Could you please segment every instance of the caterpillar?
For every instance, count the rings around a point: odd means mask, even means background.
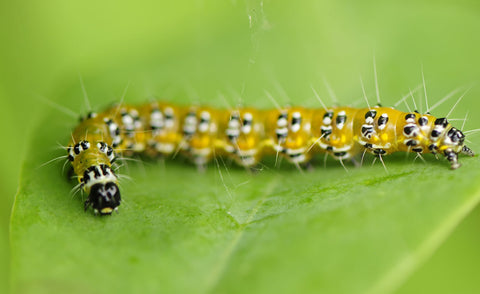
[[[225,110],[202,106],[178,106],[170,103],[154,102],[139,106],[115,105],[100,113],[89,113],[74,130],[67,148],[68,158],[78,179],[79,187],[89,196],[84,203],[84,210],[92,207],[95,214],[108,215],[118,210],[121,200],[118,177],[111,166],[118,157],[142,153],[151,156],[171,156],[181,153],[201,169],[215,156],[228,157],[244,168],[254,168],[265,155],[281,156],[294,165],[308,164],[315,154],[324,153],[340,161],[354,160],[356,156],[367,152],[379,157],[401,151],[406,152],[439,154],[445,156],[453,170],[459,167],[458,154],[474,155],[473,151],[465,145],[465,135],[450,124],[446,118],[437,118],[428,113],[404,112],[391,108],[378,106],[365,108],[339,107],[312,109],[301,107],[287,107],[269,110],[259,110],[249,107]]]

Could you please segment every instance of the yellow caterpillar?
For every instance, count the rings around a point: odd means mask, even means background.
[[[121,200],[117,177],[112,169],[112,164],[118,155],[126,156],[136,153],[167,156],[180,152],[201,168],[215,156],[229,157],[242,166],[250,168],[258,164],[263,156],[271,154],[285,157],[288,161],[297,165],[308,163],[316,153],[325,153],[339,160],[353,159],[356,155],[368,152],[380,157],[399,151],[440,154],[447,158],[452,169],[459,168],[458,153],[474,156],[472,150],[464,144],[465,136],[461,131],[453,127],[446,119],[416,112],[406,113],[392,108],[382,107],[365,108],[337,107],[321,109],[309,109],[301,107],[288,107],[270,110],[260,110],[249,108],[222,110],[209,107],[184,107],[166,103],[156,102],[139,106],[118,105],[98,114],[90,113],[75,129],[67,149],[69,159],[82,189],[89,195],[85,203],[85,210],[91,206],[96,214],[107,215],[117,210]]]

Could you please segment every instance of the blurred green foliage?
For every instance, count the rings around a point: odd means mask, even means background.
[[[119,3],[115,1],[52,1],[1,1],[0,6],[0,101],[2,133],[0,176],[0,215],[2,234],[0,238],[0,260],[8,259],[7,223],[23,160],[25,152],[34,150],[36,146],[28,146],[31,134],[38,131],[39,121],[48,129],[45,117],[53,113],[57,119],[64,118],[67,130],[75,125],[74,119],[53,110],[44,101],[49,100],[82,114],[86,109],[80,89],[79,74],[83,75],[95,109],[118,99],[130,80],[127,102],[141,101],[153,97],[197,101],[213,104],[223,104],[219,91],[231,101],[241,94],[247,104],[259,107],[271,107],[271,102],[262,98],[264,88],[276,94],[280,102],[316,106],[310,90],[311,83],[327,98],[329,93],[323,87],[322,76],[327,77],[340,100],[349,103],[359,100],[362,106],[359,74],[366,82],[368,95],[373,98],[372,57],[376,56],[381,93],[385,105],[390,105],[400,96],[421,82],[420,67],[424,67],[431,104],[456,87],[477,82],[480,76],[479,46],[480,42],[480,4],[476,1],[329,1],[184,1],[169,2],[149,1]],[[462,119],[466,109],[470,109],[466,129],[478,128],[480,117],[475,111],[480,90],[475,86],[465,98],[455,115]],[[471,224],[466,234],[444,250],[465,256],[476,254],[463,248],[477,232]],[[420,282],[412,282],[413,287],[427,287],[436,277],[424,275]],[[444,265],[454,264],[449,258],[451,254],[444,254],[438,262]],[[451,103],[446,103],[435,112],[447,113]],[[468,292],[475,281],[463,285]],[[65,134],[58,134],[57,141],[65,139]],[[8,262],[1,268],[7,272]],[[478,145],[474,144],[473,149],[479,151]],[[9,275],[0,273],[5,280]]]

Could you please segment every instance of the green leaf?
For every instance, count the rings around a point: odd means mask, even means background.
[[[336,293],[385,293],[393,290],[423,261],[431,255],[433,251],[480,199],[479,185],[471,180],[480,177],[479,158],[461,158],[463,166],[453,172],[445,160],[437,161],[429,155],[426,162],[402,155],[385,157],[388,175],[380,163],[370,166],[371,157],[362,169],[347,165],[348,172],[338,163],[329,160],[325,169],[320,158],[315,170],[301,172],[285,163],[279,168],[274,168],[272,162],[257,175],[219,160],[203,174],[182,160],[166,161],[147,160],[143,163],[130,163],[122,169],[132,180],[123,180],[121,187],[124,201],[119,214],[108,217],[94,217],[91,211],[83,212],[81,195],[71,196],[70,191],[75,183],[60,173],[63,162],[41,166],[48,160],[65,152],[61,150],[48,152],[60,137],[66,143],[69,131],[64,115],[50,115],[39,126],[33,137],[23,169],[19,194],[16,198],[11,228],[13,288],[19,293],[35,292],[122,293],[136,292],[193,293],[306,293],[313,292]]]
[[[154,96],[180,104],[201,103],[215,106],[242,103],[248,106],[267,108],[273,106],[263,93],[266,88],[280,103],[319,107],[310,90],[311,83],[327,102],[329,95],[321,81],[324,73],[342,104],[364,105],[359,81],[357,72],[362,72],[370,101],[374,101],[372,54],[376,53],[382,102],[387,106],[421,82],[420,59],[424,66],[431,106],[453,88],[477,79],[480,66],[477,47],[478,18],[475,5],[468,9],[463,6],[383,3],[296,1],[250,1],[245,5],[219,1],[203,1],[202,5],[165,7],[160,1],[156,7],[92,2],[72,9],[69,3],[39,4],[23,7],[23,23],[9,34],[5,73],[7,89],[3,103],[11,105],[13,124],[6,118],[4,137],[18,145],[25,123],[37,107],[43,117],[32,129],[11,221],[11,282],[14,293],[189,293],[388,293],[394,291],[439,245],[480,199],[478,179],[480,171],[478,158],[461,158],[462,167],[452,172],[445,161],[426,156],[426,163],[412,155],[399,154],[385,158],[388,175],[379,162],[372,166],[370,156],[361,169],[347,164],[348,172],[338,163],[329,161],[324,169],[321,155],[312,172],[301,172],[285,163],[276,169],[271,158],[264,171],[253,175],[228,163],[212,164],[204,174],[180,159],[163,161],[147,160],[142,163],[129,163],[120,170],[132,178],[122,180],[122,202],[119,215],[96,217],[89,211],[84,213],[82,196],[69,193],[76,183],[69,181],[60,161],[42,166],[48,161],[65,153],[58,145],[65,145],[76,120],[57,111],[44,111],[36,100],[24,93],[26,88],[80,114],[87,110],[76,75],[82,73],[93,109],[98,109],[120,100],[127,81],[133,80],[124,100],[129,103],[142,103]],[[459,119],[470,109],[467,127],[476,129],[480,123],[478,89],[473,88],[453,113]],[[450,102],[433,113],[448,113]],[[472,148],[477,152],[479,139],[473,138]],[[8,158],[15,148],[10,147],[3,155]],[[226,97],[228,104],[218,97],[218,90]],[[468,44],[458,55],[458,44]]]

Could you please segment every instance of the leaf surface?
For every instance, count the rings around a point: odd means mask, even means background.
[[[428,157],[426,163],[399,155],[387,157],[388,175],[380,164],[358,168],[347,165],[348,173],[339,164],[329,161],[325,169],[320,162],[314,170],[301,172],[284,163],[280,168],[266,168],[258,174],[252,174],[219,160],[219,165],[212,164],[205,173],[200,173],[188,163],[168,160],[164,163],[149,159],[143,163],[131,163],[122,169],[134,180],[123,180],[121,188],[124,201],[119,214],[108,217],[94,217],[91,211],[83,212],[81,195],[71,196],[70,191],[74,184],[61,175],[61,163],[38,167],[49,159],[45,151],[50,149],[57,136],[52,130],[63,129],[61,119],[49,118],[42,123],[50,128],[40,127],[34,136],[23,171],[20,191],[16,199],[12,223],[13,277],[15,288],[22,292],[74,291],[92,293],[154,292],[159,289],[166,293],[290,293],[294,292],[359,293],[385,293],[395,288],[419,263],[426,259],[462,218],[479,200],[479,186],[473,179],[478,178],[480,171],[478,158],[460,158],[464,166],[454,171],[448,170],[448,163]]]

